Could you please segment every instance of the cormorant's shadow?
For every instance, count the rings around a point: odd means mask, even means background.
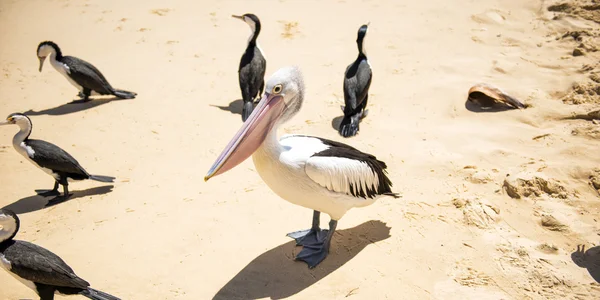
[[[238,99],[231,102],[230,102],[228,106],[223,106],[213,105],[211,104],[210,106],[216,107],[222,110],[231,112],[233,114],[237,114],[241,115],[242,113],[243,105],[243,101],[242,99]]]
[[[585,245],[578,246],[576,251],[571,254],[572,261],[578,266],[582,268],[586,268],[590,275],[596,282],[600,283],[600,246],[597,246],[590,248],[585,252]]]
[[[54,196],[45,197],[37,195],[30,196],[19,200],[2,208],[11,210],[17,214],[27,213],[39,210],[46,208],[78,198],[82,198],[88,196],[106,194],[112,191],[114,185],[106,185],[104,186],[96,187],[78,191],[72,191],[72,196],[66,200],[48,205],[49,200],[53,199]]]
[[[224,286],[220,289],[213,299],[254,299],[265,298],[278,299],[290,297],[312,285],[339,268],[363,250],[367,245],[390,238],[390,227],[380,221],[369,221],[355,227],[343,230],[336,231],[332,243],[330,253],[326,259],[313,269],[309,269],[306,263],[299,261],[294,261],[295,254],[299,252],[301,248],[295,246],[295,241],[291,241],[263,253],[252,261]]]
[[[79,103],[74,101],[69,103],[66,103],[56,107],[42,110],[38,111],[29,110],[23,113],[24,114],[29,116],[48,115],[58,116],[59,115],[64,115],[78,112],[86,110],[115,101],[128,100],[134,100],[132,99],[123,99],[116,97],[112,97],[108,98],[96,98],[91,100],[87,102],[83,102]]]

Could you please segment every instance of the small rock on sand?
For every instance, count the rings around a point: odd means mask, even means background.
[[[541,220],[541,225],[547,229],[554,231],[562,232],[568,230],[568,227],[557,220],[554,216],[550,215],[542,215]]]

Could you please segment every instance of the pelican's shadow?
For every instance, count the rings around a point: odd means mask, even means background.
[[[483,108],[483,107],[472,102],[467,99],[465,103],[465,108],[470,111],[472,112],[479,113],[493,113],[506,111],[515,110],[516,108],[506,105],[496,103],[493,105],[489,107]]]
[[[264,298],[279,299],[290,297],[298,293],[317,282],[339,268],[359,253],[369,244],[384,240],[390,237],[390,227],[380,221],[369,221],[352,228],[336,231],[331,246],[331,251],[326,259],[313,269],[309,269],[306,263],[292,260],[295,254],[302,248],[295,246],[295,241],[291,241],[267,251],[256,258],[245,267],[224,286],[220,289],[213,299],[260,299]]]
[[[576,251],[571,254],[572,261],[578,266],[582,268],[586,268],[590,275],[596,282],[600,283],[600,246],[597,246],[590,248],[586,251],[585,249],[585,245],[578,245]]]
[[[210,106],[216,107],[222,110],[231,112],[233,114],[237,114],[241,115],[242,113],[243,105],[243,101],[242,99],[238,99],[231,102],[230,102],[228,106],[223,106],[213,105],[211,104]]]
[[[102,105],[115,101],[128,100],[133,100],[131,99],[124,99],[116,97],[112,97],[108,98],[96,98],[87,102],[83,102],[79,103],[74,101],[69,103],[66,103],[56,107],[42,110],[38,111],[29,110],[22,113],[28,116],[49,115],[56,116],[69,114],[78,112],[86,110]]]
[[[49,200],[53,199],[53,197],[45,197],[37,195],[30,196],[19,200],[2,208],[11,210],[17,214],[22,214],[40,210],[46,208],[78,198],[82,198],[87,196],[98,195],[106,194],[112,191],[114,185],[106,185],[104,186],[96,187],[78,191],[73,191],[72,196],[67,199],[66,200],[48,205]]]

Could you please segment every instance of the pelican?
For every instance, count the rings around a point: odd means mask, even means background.
[[[37,293],[41,300],[53,300],[55,293],[66,295],[74,295],[78,294],[94,300],[119,300],[119,298],[98,290],[91,288],[89,283],[75,274],[71,267],[66,264],[61,258],[49,250],[28,242],[13,239],[16,235],[20,227],[20,220],[15,213],[7,209],[0,209],[0,267],[5,270],[16,279]]]
[[[253,14],[245,14],[241,16],[233,15],[232,17],[242,20],[248,24],[252,32],[248,40],[247,48],[241,58],[238,71],[239,75],[239,82],[243,103],[242,120],[246,121],[253,109],[254,99],[260,97],[264,88],[264,78],[266,67],[266,62],[261,49],[257,41],[258,36],[261,30],[261,24],[259,18]]]
[[[345,144],[321,138],[304,135],[284,135],[281,139],[277,139],[277,129],[297,114],[303,103],[305,91],[302,74],[297,67],[287,67],[276,71],[267,82],[265,93],[258,105],[212,166],[205,177],[205,181],[215,176],[222,174],[238,165],[251,155],[257,171],[266,184],[280,197],[294,204],[314,210],[311,229],[294,232],[287,235],[304,247],[295,259],[307,262],[309,268],[313,268],[326,258],[329,252],[330,244],[338,222],[350,208],[368,206],[381,196],[400,197],[391,191],[392,183],[386,175],[386,164],[370,154],[365,153]],[[320,230],[320,212],[330,215],[329,230]]]

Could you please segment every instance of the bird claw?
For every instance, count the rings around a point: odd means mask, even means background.
[[[328,230],[306,229],[308,230],[303,230],[290,233],[286,235],[296,240],[296,245],[304,246],[319,243],[323,243],[327,235]]]
[[[44,197],[60,195],[59,191],[57,190],[36,190],[37,195]]]

